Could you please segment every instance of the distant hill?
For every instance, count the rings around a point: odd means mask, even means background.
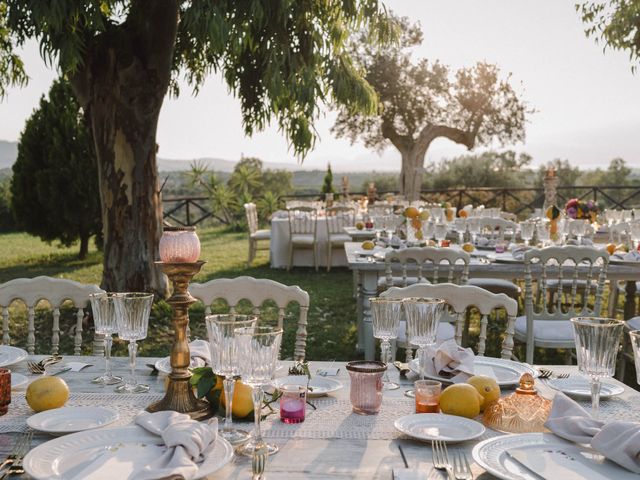
[[[12,142],[0,140],[0,169],[9,168],[13,165],[17,157],[17,142]]]
[[[205,157],[189,160],[182,160],[158,158],[158,165],[159,171],[163,172],[188,171],[192,162],[196,162],[207,165],[210,170],[223,173],[231,173],[238,162],[216,158]],[[295,171],[309,171],[313,169],[302,165],[287,164],[289,163],[267,162],[263,162],[263,169]]]

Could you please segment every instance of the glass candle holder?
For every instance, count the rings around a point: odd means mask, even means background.
[[[380,409],[382,401],[383,377],[387,367],[384,363],[376,361],[365,361],[359,361],[349,362],[346,367],[351,379],[350,394],[350,399],[354,412],[358,414],[367,415],[377,414]]]
[[[159,251],[161,260],[166,263],[193,263],[197,261],[200,255],[200,242],[194,227],[165,227],[159,245]]]
[[[302,385],[288,384],[278,387],[281,393],[280,402],[280,417],[282,422],[289,424],[294,424],[301,423],[305,420],[306,402],[307,387]]]
[[[0,368],[0,416],[6,414],[8,411],[8,407],[11,402],[11,374],[10,370],[4,368]]]
[[[414,382],[415,402],[415,409],[416,413],[437,413],[440,411],[439,406],[439,400],[442,386],[441,382],[430,380],[419,380]]]

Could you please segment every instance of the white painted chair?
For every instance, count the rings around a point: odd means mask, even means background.
[[[576,246],[565,246],[530,250],[524,254],[525,286],[525,315],[517,318],[515,325],[515,339],[526,343],[526,363],[534,363],[534,347],[551,348],[575,349],[573,329],[569,319],[579,316],[599,316],[609,261],[607,252],[592,247]],[[552,290],[548,286],[550,281],[555,282],[556,288]],[[590,295],[595,295],[593,306],[589,305]],[[564,286],[558,294],[557,285]]]
[[[42,301],[48,302],[53,311],[53,317],[51,343],[51,353],[55,354],[59,352],[60,330],[60,307],[68,300],[72,302],[77,309],[74,337],[74,355],[81,355],[83,324],[86,307],[90,304],[89,295],[93,293],[104,292],[98,285],[82,284],[71,280],[41,276],[34,278],[21,278],[12,280],[0,285],[0,305],[2,309],[2,344],[10,345],[11,340],[9,328],[10,306],[16,301],[22,301],[28,310],[27,352],[34,355],[36,334],[35,324],[36,306]],[[93,355],[101,355],[104,351],[104,339],[102,335],[96,334],[93,343]]]
[[[344,206],[334,206],[326,209],[326,213],[325,217],[327,230],[327,271],[330,271],[332,263],[332,252],[334,248],[343,248],[345,243],[351,241],[351,237],[343,231],[345,227],[353,227],[355,224],[355,209]]]
[[[250,266],[254,259],[256,253],[259,248],[259,241],[270,241],[271,235],[270,229],[259,229],[258,215],[256,205],[253,203],[246,203],[244,205],[249,233],[249,239],[248,264]],[[263,249],[269,249],[269,245],[267,247]]]
[[[290,270],[293,264],[293,254],[295,249],[312,249],[315,270],[318,270],[317,250],[316,246],[317,238],[316,234],[317,230],[317,209],[310,207],[301,207],[289,208],[288,211],[290,240],[289,245],[289,258],[287,270]]]
[[[258,279],[246,276],[242,276],[232,279],[215,279],[202,284],[192,283],[189,287],[189,291],[192,296],[203,302],[206,316],[212,313],[211,304],[216,300],[220,299],[225,300],[229,307],[231,313],[235,313],[240,300],[246,300],[252,305],[254,314],[259,315],[265,301],[270,300],[274,302],[278,309],[277,326],[282,329],[284,324],[285,311],[288,305],[293,302],[299,304],[299,316],[297,321],[296,336],[294,352],[294,360],[304,360],[306,354],[307,320],[310,301],[308,293],[297,286],[288,286],[269,279]]]
[[[395,286],[404,287],[417,283],[438,283],[443,279],[450,283],[466,284],[468,279],[468,268],[470,257],[466,252],[449,248],[417,247],[412,247],[401,250],[392,250],[385,255],[385,277],[379,279],[378,284],[379,289],[387,289]],[[433,269],[430,282],[423,273],[425,267],[431,265]],[[410,270],[416,270],[416,276],[408,276]],[[399,268],[401,276],[393,276]]]
[[[394,287],[381,294],[382,298],[397,299],[412,297],[442,298],[450,308],[451,315],[442,317],[454,321],[455,327],[450,323],[442,322],[438,325],[437,339],[438,343],[453,338],[460,345],[466,316],[469,308],[475,307],[481,315],[479,340],[477,350],[477,355],[484,355],[486,348],[487,328],[490,314],[498,309],[506,309],[507,323],[502,345],[501,358],[511,359],[513,355],[513,344],[514,325],[517,314],[518,306],[516,301],[503,294],[494,294],[478,287],[448,283],[435,284],[417,284],[402,288]],[[409,362],[412,356],[412,347],[406,342],[406,324],[404,319],[401,323],[400,334],[397,343],[406,349],[406,357]]]
[[[517,223],[500,217],[481,217],[479,221],[481,230],[481,235],[483,234],[488,237],[501,240],[505,239],[505,234],[508,234],[511,238],[515,238],[515,234],[517,229]]]

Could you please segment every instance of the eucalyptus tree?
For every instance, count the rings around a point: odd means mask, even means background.
[[[151,290],[166,293],[166,279],[155,266],[162,227],[162,208],[156,160],[156,133],[159,114],[167,91],[179,94],[178,81],[183,76],[196,93],[211,72],[220,72],[234,95],[240,99],[243,128],[248,135],[263,128],[273,119],[288,138],[295,154],[304,155],[315,143],[314,123],[321,101],[336,101],[354,112],[374,113],[376,106],[376,94],[354,67],[351,57],[344,47],[350,32],[369,26],[372,41],[386,41],[394,35],[380,0],[308,0],[302,1],[238,0],[60,0],[35,2],[31,0],[0,0],[0,64],[9,64],[9,71],[0,73],[0,85],[21,84],[25,79],[22,65],[13,52],[31,38],[38,39],[43,58],[70,79],[76,97],[90,117],[98,162],[105,246],[102,286],[110,290]],[[213,107],[211,115],[224,115]]]
[[[366,33],[353,46],[354,56],[366,72],[365,78],[376,91],[379,97],[378,115],[368,116],[352,112],[341,106],[332,131],[338,136],[347,137],[353,142],[360,138],[366,146],[381,151],[391,143],[400,153],[402,160],[400,183],[400,191],[411,200],[418,199],[424,170],[424,158],[434,139],[443,137],[471,149],[478,145],[509,144],[525,140],[525,120],[528,109],[509,83],[509,78],[501,79],[498,67],[484,62],[453,72],[445,65],[437,61],[431,62],[425,59],[413,60],[411,50],[422,43],[423,36],[418,24],[412,24],[405,18],[399,18],[401,37],[399,42],[389,47],[381,48],[366,41]]]

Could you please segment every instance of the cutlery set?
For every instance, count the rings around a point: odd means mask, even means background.
[[[33,374],[44,374],[48,366],[58,363],[62,360],[62,356],[56,354],[52,356],[39,361],[40,362],[27,362],[28,370]]]
[[[459,451],[452,453],[453,459],[452,462],[447,449],[446,443],[440,440],[432,441],[432,460],[435,469],[444,471],[447,475],[448,480],[473,480],[471,469],[465,453]]]
[[[0,480],[3,480],[12,475],[18,475],[24,473],[23,462],[24,456],[29,452],[34,431],[30,430],[21,435],[15,444],[12,451],[0,465]]]

